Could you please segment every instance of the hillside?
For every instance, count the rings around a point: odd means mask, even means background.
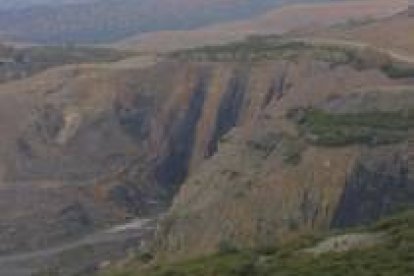
[[[279,237],[316,229],[327,229],[331,227],[355,225],[368,222],[392,211],[400,205],[412,204],[412,183],[407,176],[407,139],[412,136],[410,120],[412,105],[412,71],[404,66],[404,75],[395,66],[402,66],[375,49],[359,49],[324,46],[317,47],[298,42],[283,44],[271,38],[262,40],[258,38],[242,43],[216,47],[206,47],[176,54],[182,59],[221,62],[237,61],[252,73],[244,84],[242,75],[236,78],[241,82],[233,84],[238,88],[232,98],[242,97],[238,110],[251,110],[253,102],[262,101],[261,109],[248,116],[228,107],[225,114],[237,114],[236,127],[220,140],[218,151],[187,179],[176,197],[160,232],[159,253],[169,258],[183,258],[216,251],[221,242],[247,246],[278,242]],[[271,71],[269,61],[281,59],[286,63],[274,63],[278,71]],[[226,134],[228,123],[218,119]],[[254,101],[247,96],[250,91],[256,91]],[[266,78],[278,75],[277,79]],[[386,180],[381,181],[383,172]]]
[[[301,6],[326,24],[360,11],[358,17],[373,11],[382,15],[392,13],[393,17],[335,26],[292,31],[289,35],[254,35],[229,43],[176,50],[152,55],[104,48],[66,46],[0,47],[0,224],[0,272],[8,276],[26,276],[37,272],[54,275],[92,274],[139,250],[143,259],[153,259],[162,267],[147,273],[170,273],[168,263],[177,262],[178,273],[218,273],[215,269],[229,271],[246,268],[240,262],[246,260],[248,269],[273,272],[286,268],[286,274],[315,269],[315,273],[327,269],[323,259],[304,258],[298,269],[290,258],[282,269],[273,265],[283,257],[272,251],[269,267],[262,263],[264,255],[254,250],[268,247],[283,248],[285,242],[293,241],[302,236],[341,232],[350,227],[362,227],[414,206],[414,184],[412,174],[414,120],[414,63],[409,42],[406,50],[391,44],[376,44],[376,40],[357,38],[359,31],[372,26],[382,31],[381,22],[409,22],[408,13],[398,13],[401,3],[384,1],[374,9],[364,1],[364,5],[340,4],[333,10],[327,6]],[[362,258],[370,259],[365,264],[379,267],[370,260],[390,255],[394,262],[387,269],[396,273],[409,270],[411,251],[403,253],[404,245],[389,243],[378,256],[370,252],[339,255],[337,264],[333,255],[329,262],[342,274],[344,258],[353,263]],[[320,243],[296,248],[319,252],[333,243],[328,237]],[[374,235],[350,236],[373,245],[382,238],[380,229]],[[399,43],[410,40],[410,29],[401,29],[407,36],[399,35]],[[350,32],[356,39],[343,38],[331,30]],[[284,8],[287,15],[298,15],[297,8]],[[390,238],[400,230],[385,227]],[[210,260],[213,265],[210,272],[202,270]],[[264,25],[258,24],[265,34],[269,31]],[[387,249],[396,247],[395,256]],[[246,26],[239,22],[230,26]],[[395,264],[403,264],[400,272]]]
[[[223,242],[246,247],[278,242],[278,238],[288,233],[293,237],[304,232],[368,223],[413,203],[412,181],[408,179],[407,144],[412,126],[412,89],[413,65],[401,63],[375,48],[362,50],[351,47],[318,45],[272,37],[256,37],[238,43],[176,52],[164,57],[163,61],[143,66],[125,66],[125,62],[101,65],[69,65],[50,69],[23,80],[6,82],[0,86],[0,130],[4,134],[0,140],[0,171],[2,195],[2,221],[6,230],[1,237],[1,251],[5,254],[39,250],[75,240],[100,229],[124,222],[133,217],[153,217],[165,212],[174,197],[173,204],[161,226],[156,247],[160,258],[172,259],[213,253]],[[382,173],[386,174],[386,181],[382,181]]]
[[[249,19],[213,25],[192,30],[185,31],[168,31],[152,32],[131,37],[114,44],[117,47],[146,51],[169,51],[184,48],[190,48],[205,45],[223,44],[242,39],[250,35],[256,35],[283,34],[289,32],[306,29],[321,28],[335,24],[378,18],[383,18],[392,15],[407,9],[408,4],[406,0],[388,1],[379,0],[369,1],[348,1],[336,3],[326,3],[307,5],[306,4],[290,5],[277,9],[272,9],[261,15]]]
[[[130,58],[136,54],[132,52],[112,50],[114,49],[92,47],[56,46],[42,46],[18,48],[0,44],[0,83],[14,80],[23,79],[49,69],[71,64],[89,64],[87,63],[101,64],[108,63]]]
[[[414,50],[414,15],[410,12],[407,11],[384,20],[363,22],[347,25],[339,25],[326,29],[309,32],[304,34],[305,36],[325,38],[346,40],[351,41],[359,41],[389,49],[394,49],[403,54],[408,54],[412,55]]]
[[[412,268],[411,229],[411,213],[376,226],[373,236],[352,234],[324,239],[321,233],[337,232],[352,227],[371,224],[385,216],[413,208],[414,188],[411,174],[412,164],[411,160],[413,127],[413,63],[403,63],[375,46],[353,47],[349,45],[330,45],[284,40],[279,37],[253,37],[248,40],[221,46],[211,46],[175,52],[170,58],[182,61],[219,66],[237,65],[222,99],[233,99],[232,103],[222,103],[215,120],[217,126],[212,137],[219,137],[217,146],[208,147],[207,155],[213,155],[193,170],[182,185],[158,231],[156,240],[149,253],[137,253],[136,259],[123,262],[108,275],[317,275],[382,274],[410,275]],[[349,251],[312,256],[307,254],[327,247],[334,251],[342,246],[338,241],[344,241],[351,247]],[[305,244],[299,243],[303,235],[316,235],[317,239],[305,240]],[[208,129],[209,124],[202,119],[202,130]],[[153,258],[154,264],[144,265]],[[221,70],[220,77],[225,78],[225,73]],[[357,248],[366,243],[368,248]]]
[[[294,2],[298,0],[257,0],[253,2],[248,0],[211,0],[207,1],[195,0],[101,0],[79,2],[65,5],[61,4],[25,6],[27,8],[0,11],[0,34],[10,39],[27,42],[60,44],[65,43],[83,43],[112,42],[129,36],[147,32],[163,30],[190,29],[215,23],[250,17],[260,13],[270,8],[289,2]],[[307,0],[307,2],[314,2],[317,0]]]
[[[268,247],[258,248],[254,250],[240,249],[223,246],[221,252],[211,256],[173,264],[147,267],[143,269],[141,265],[148,261],[144,255],[136,256],[135,260],[130,262],[126,268],[116,269],[102,275],[109,276],[136,276],[140,275],[153,276],[162,276],[171,275],[184,276],[201,275],[208,276],[218,275],[222,276],[233,275],[255,275],[259,276],[272,275],[313,275],[317,276],[330,275],[346,276],[351,275],[411,275],[414,270],[413,262],[414,240],[414,217],[412,212],[408,212],[384,220],[369,228],[355,230],[350,229],[341,233],[326,233],[313,236],[304,236],[276,248]],[[322,253],[313,253],[314,248],[324,246],[328,243],[333,243],[332,247],[328,246]],[[357,239],[359,243],[353,244],[352,239]]]

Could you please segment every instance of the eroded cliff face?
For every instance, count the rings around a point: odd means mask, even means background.
[[[385,147],[374,150],[364,150],[364,152],[354,166],[346,181],[346,184],[332,222],[332,227],[341,227],[354,226],[363,223],[369,223],[380,218],[386,214],[390,214],[413,206],[414,188],[413,180],[409,176],[409,170],[413,170],[409,166],[407,145],[403,145],[398,147]]]
[[[204,63],[169,61],[142,69],[130,69],[80,66],[68,66],[48,71],[30,78],[1,85],[0,98],[0,126],[3,136],[0,140],[0,169],[3,213],[2,218],[2,252],[40,248],[125,220],[130,217],[157,215],[168,207],[171,199],[184,179],[217,151],[217,145],[221,137],[237,125],[251,123],[273,99],[277,99],[284,93],[288,63],[284,61],[255,64],[221,63]]]
[[[355,70],[347,66],[331,66],[327,63],[304,58],[294,62],[278,63],[256,62],[243,86],[236,89],[245,96],[240,106],[238,94],[232,96],[232,107],[239,106],[238,119],[233,124],[232,109],[226,107],[228,122],[216,123],[221,137],[215,147],[215,154],[192,171],[178,193],[168,214],[162,223],[155,246],[160,259],[174,260],[207,254],[229,247],[264,247],[286,241],[298,234],[372,222],[385,215],[414,204],[413,183],[408,177],[409,166],[407,148],[407,141],[412,137],[410,120],[413,100],[412,87],[398,85],[411,83],[410,79],[391,80],[376,70]],[[311,115],[313,110],[320,110],[322,115]],[[220,132],[222,125],[232,126],[224,131]],[[376,123],[384,113],[383,123]]]
[[[5,134],[0,140],[1,214],[2,240],[0,251],[6,252],[44,247],[138,216],[154,216],[166,211],[177,192],[172,208],[161,228],[157,245],[161,256],[183,257],[212,252],[227,242],[236,246],[265,245],[300,232],[340,225],[356,224],[380,216],[382,212],[359,218],[359,206],[352,210],[347,207],[364,179],[376,182],[375,177],[366,176],[357,169],[374,151],[366,142],[332,146],[320,145],[303,118],[310,107],[333,113],[340,111],[347,113],[370,112],[382,110],[389,112],[400,108],[411,109],[412,91],[408,88],[394,90],[395,85],[410,85],[410,79],[392,80],[375,69],[357,70],[351,66],[317,60],[305,54],[293,59],[285,58],[257,61],[191,61],[169,60],[144,68],[69,66],[54,69],[24,80],[3,84],[0,88],[0,131]],[[399,140],[387,145],[393,150],[404,141]],[[377,86],[390,87],[390,91],[375,91]],[[378,206],[376,196],[370,208]],[[412,184],[403,181],[404,189]],[[375,135],[384,130],[373,129]],[[333,138],[325,135],[321,141]],[[404,198],[410,204],[412,196]],[[403,135],[398,128],[396,137]],[[384,212],[393,211],[384,207]]]

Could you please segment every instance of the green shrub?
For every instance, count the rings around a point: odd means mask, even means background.
[[[227,240],[223,240],[219,243],[218,248],[218,252],[221,254],[230,254],[238,252],[238,248],[231,242]]]
[[[6,66],[0,66],[0,82],[22,78],[22,76],[26,77],[50,68],[63,65],[70,64],[93,63],[112,62],[120,60],[135,54],[131,52],[120,51],[112,49],[91,47],[59,46],[42,46],[30,47],[22,49],[1,49],[0,45],[0,57],[10,59],[14,62],[12,62]]]
[[[340,146],[352,144],[363,144],[376,145],[397,143],[402,141],[407,138],[408,133],[408,129],[414,127],[414,112],[379,112],[339,114],[329,113],[319,110],[309,109],[305,114],[299,125],[300,125],[308,141],[315,144],[330,146]]]
[[[118,276],[122,275],[135,276],[192,276],[196,275],[205,276],[295,276],[299,275],[314,276],[347,276],[351,275],[362,276],[378,275],[383,276],[403,276],[414,275],[414,211],[409,211],[384,220],[374,226],[358,229],[358,231],[366,231],[383,232],[386,236],[382,243],[370,248],[362,249],[355,249],[338,253],[328,253],[320,255],[312,255],[302,252],[302,249],[312,247],[324,236],[305,236],[271,249],[240,250],[224,254],[217,254],[201,258],[168,265],[164,265],[128,274],[112,274]]]
[[[152,259],[153,261],[154,256],[149,252],[139,252],[136,257],[138,261],[142,262],[143,263],[149,263]]]
[[[300,162],[302,158],[302,153],[304,149],[304,145],[300,141],[293,138],[290,138],[285,140],[282,144],[281,154],[284,162],[289,165],[298,165]]]
[[[390,63],[385,65],[381,68],[384,73],[389,77],[398,79],[399,78],[413,78],[414,76],[414,65],[410,65],[398,63]]]
[[[243,41],[230,43],[225,45],[206,46],[187,50],[182,50],[172,53],[169,57],[186,60],[205,61],[211,61],[215,62],[220,61],[243,61],[241,62],[277,59],[291,59],[295,57],[297,53],[312,49],[312,46],[303,42],[295,41],[285,41],[272,37],[261,37],[252,37]]]

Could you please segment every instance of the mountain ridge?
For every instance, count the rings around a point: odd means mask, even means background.
[[[46,274],[95,273],[136,250],[147,260],[184,262],[191,257],[200,257],[217,252],[278,246],[285,240],[295,239],[303,234],[316,233],[364,225],[413,206],[414,191],[408,154],[414,127],[414,67],[409,33],[413,18],[407,13],[399,13],[389,18],[345,23],[320,29],[302,29],[283,35],[255,35],[234,42],[152,54],[74,46],[17,48],[1,47],[0,77],[4,77],[0,86],[0,192],[1,221],[0,250],[7,265],[1,269],[22,270],[24,276],[43,268]],[[154,232],[141,236],[141,228],[131,232],[136,218],[159,220],[155,239],[149,242]],[[79,242],[99,234],[102,229],[121,230],[120,235],[108,238],[108,242],[76,246]],[[13,256],[26,256],[24,252],[43,252],[68,245],[70,249],[51,256],[13,261]],[[396,32],[398,39],[388,40],[387,34]],[[38,60],[48,60],[47,66]],[[36,70],[25,71],[36,65]],[[345,38],[335,32],[344,32]]]
[[[351,1],[315,4],[291,4],[280,8],[267,11],[263,14],[250,19],[218,24],[187,31],[168,31],[152,32],[125,39],[112,45],[118,48],[133,49],[143,51],[171,51],[183,48],[191,48],[206,45],[223,44],[243,39],[250,35],[257,35],[284,34],[300,30],[316,28],[317,30],[325,26],[340,24],[345,24],[352,21],[363,21],[368,19],[372,20],[385,18],[406,10],[408,3],[406,0],[390,2],[391,1],[369,1]]]
[[[165,29],[189,29],[221,21],[227,21],[239,18],[245,18],[263,12],[268,8],[289,2],[285,0],[262,0],[253,2],[245,0],[240,1],[230,0],[199,1],[177,0],[160,1],[140,0],[111,0],[107,1],[87,2],[83,4],[53,5],[36,6],[20,9],[0,12],[0,31],[17,40],[46,43],[90,43],[114,41],[134,34]]]

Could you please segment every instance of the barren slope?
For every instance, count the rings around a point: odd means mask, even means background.
[[[146,56],[105,64],[68,65],[48,70],[30,77],[0,85],[0,217],[2,230],[0,252],[4,254],[47,247],[78,238],[98,229],[125,221],[132,217],[153,216],[165,211],[180,185],[184,182],[159,233],[157,248],[160,256],[170,259],[206,254],[227,246],[253,246],[276,242],[303,232],[366,223],[413,204],[414,188],[409,172],[407,141],[412,137],[414,65],[397,59],[395,55],[376,46],[358,47],[344,43],[321,45],[272,37],[263,37],[217,47],[208,47],[174,53],[158,63],[155,57]]]
[[[77,1],[65,5],[57,3],[46,5],[27,6],[21,9],[0,11],[0,33],[15,40],[43,43],[81,43],[112,42],[133,35],[146,32],[162,30],[182,30],[196,28],[214,23],[246,18],[259,14],[269,8],[278,6],[287,2],[314,2],[320,0],[257,0],[253,1],[247,0],[211,0],[207,1],[193,0],[95,0],[91,1]]]
[[[290,52],[280,55],[287,59],[285,63],[274,63],[275,69],[269,68],[269,61],[277,57],[276,53],[268,53],[269,45],[261,47],[257,41],[251,41],[251,46],[233,44],[229,46],[205,48],[188,52],[189,58],[230,62],[235,59],[245,66],[251,62],[254,66],[245,88],[239,87],[237,95],[254,93],[255,97],[243,103],[239,110],[248,110],[257,101],[264,103],[252,116],[240,116],[236,125],[220,141],[217,152],[190,175],[181,188],[160,230],[157,248],[161,258],[173,259],[186,258],[215,252],[225,247],[259,247],[278,243],[300,233],[367,223],[402,208],[413,205],[414,185],[407,173],[411,168],[408,162],[407,138],[412,137],[412,110],[414,106],[413,74],[404,77],[392,75],[381,62],[383,54],[375,55],[367,50],[355,52],[349,56],[361,55],[361,60],[353,62],[340,55],[341,47],[331,47],[324,53],[321,49],[296,56],[293,52],[303,46],[292,44],[286,47]],[[270,75],[279,78],[274,80],[265,78]],[[274,97],[260,97],[269,93]]]
[[[406,11],[402,13],[384,20],[374,21],[348,26],[339,26],[326,30],[321,30],[308,33],[307,36],[315,37],[347,40],[350,41],[358,41],[389,49],[393,49],[402,53],[414,55],[414,16],[413,11],[409,12]]]
[[[249,35],[258,34],[279,34],[301,28],[307,28],[319,26],[325,26],[350,20],[354,20],[370,18],[383,18],[407,9],[408,1],[404,0],[389,1],[383,0],[365,0],[363,1],[346,1],[342,3],[334,3],[303,5],[293,5],[270,11],[263,15],[252,19],[241,21],[221,24],[189,31],[166,31],[156,32],[140,35],[135,38],[129,38],[115,45],[120,47],[145,51],[164,51],[173,50],[181,48],[189,48],[206,44],[223,44],[227,42],[241,39]]]

